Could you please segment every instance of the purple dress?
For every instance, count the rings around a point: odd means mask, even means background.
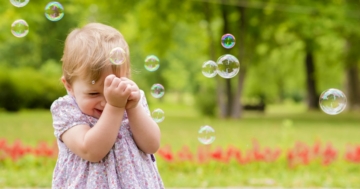
[[[86,115],[81,112],[72,96],[66,95],[53,102],[51,109],[53,120],[54,133],[57,140],[59,151],[57,162],[53,173],[52,188],[57,189],[135,189],[160,189],[165,188],[156,166],[155,160],[153,155],[145,153],[139,150],[133,138],[129,125],[129,121],[125,112],[117,138],[113,147],[101,162],[96,163],[83,159],[75,154],[60,140],[60,136],[69,129],[77,125],[88,125],[91,127],[95,125],[98,119],[91,116]],[[141,91],[141,98],[140,102],[150,116],[148,105],[143,91]]]

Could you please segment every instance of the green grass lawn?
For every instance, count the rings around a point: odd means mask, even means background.
[[[344,113],[334,116],[327,115],[322,112],[306,112],[302,105],[285,105],[269,106],[266,113],[245,112],[244,116],[240,119],[217,119],[200,116],[192,105],[152,102],[149,109],[162,108],[165,113],[165,120],[159,124],[162,134],[161,146],[170,145],[175,152],[187,144],[192,151],[202,145],[197,138],[200,127],[206,125],[212,126],[215,130],[216,139],[212,145],[214,147],[218,146],[225,147],[232,145],[245,150],[252,147],[252,140],[257,139],[261,146],[278,147],[285,149],[293,146],[298,140],[312,145],[315,141],[330,142],[340,151],[345,151],[347,144],[360,144],[360,113]],[[202,187],[213,186],[230,186],[249,185],[260,186],[270,182],[282,186],[337,186],[360,187],[360,180],[358,176],[360,172],[359,165],[353,165],[347,167],[348,163],[341,162],[325,168],[318,165],[311,165],[294,170],[290,170],[284,165],[284,160],[271,164],[255,163],[251,165],[241,166],[234,162],[227,164],[213,162],[209,165],[183,164],[168,164],[159,158],[158,165],[166,186],[171,187],[194,186]],[[53,133],[51,113],[45,110],[28,110],[16,113],[0,112],[0,138],[6,138],[10,143],[19,138],[24,144],[35,145],[40,141],[51,143],[55,140]],[[29,158],[15,165],[0,164],[0,187],[37,186],[49,186],[54,162],[36,165],[36,160]]]

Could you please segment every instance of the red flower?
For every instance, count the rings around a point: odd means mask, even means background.
[[[171,147],[168,145],[164,147],[159,149],[157,153],[166,161],[170,162],[173,161],[174,157],[173,152],[172,154]]]
[[[203,163],[207,162],[210,158],[210,146],[199,146],[197,152],[197,159],[199,163]]]
[[[323,153],[323,163],[324,165],[328,165],[335,160],[337,156],[337,152],[334,147],[333,147],[331,143],[329,143],[325,149]]]
[[[210,155],[212,159],[219,161],[223,161],[223,158],[225,158],[223,154],[223,151],[221,147],[217,147]]]
[[[178,158],[182,161],[193,161],[193,155],[188,146],[183,146],[183,147],[177,154]]]

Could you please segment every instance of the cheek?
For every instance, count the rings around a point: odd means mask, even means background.
[[[92,99],[83,98],[78,100],[78,104],[80,108],[83,112],[87,112],[88,111],[94,107],[96,103],[96,101]]]

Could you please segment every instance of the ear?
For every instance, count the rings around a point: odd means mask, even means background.
[[[69,95],[70,94],[74,96],[73,93],[72,86],[68,83],[64,77],[63,75],[61,78],[61,80]]]

